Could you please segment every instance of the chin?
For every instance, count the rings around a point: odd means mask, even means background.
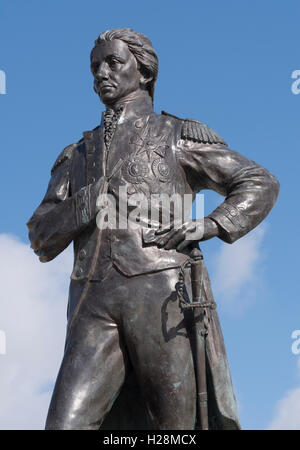
[[[116,102],[117,100],[117,98],[115,96],[111,95],[102,95],[102,96],[99,94],[101,101],[105,104],[112,104]]]

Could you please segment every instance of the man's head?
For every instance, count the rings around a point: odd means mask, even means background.
[[[91,68],[94,78],[94,89],[99,95],[103,103],[107,105],[112,105],[120,100],[137,91],[141,90],[148,91],[153,101],[154,88],[158,72],[158,59],[150,41],[147,37],[128,28],[120,28],[106,31],[100,34],[91,53]]]

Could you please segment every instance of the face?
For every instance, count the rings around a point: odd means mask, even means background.
[[[92,50],[91,57],[91,68],[94,78],[94,86],[96,91],[99,95],[102,102],[106,105],[111,106],[117,102],[125,98],[130,94],[140,89],[140,84],[142,76],[138,69],[138,63],[126,44],[122,41],[117,39],[110,41],[103,41]]]

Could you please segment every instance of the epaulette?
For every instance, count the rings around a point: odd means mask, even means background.
[[[51,172],[51,176],[57,168],[58,167],[65,161],[69,159],[71,159],[73,148],[76,147],[76,144],[72,144],[68,146],[60,153],[60,154],[52,167]]]
[[[185,140],[190,140],[195,142],[215,144],[220,144],[227,145],[225,141],[212,129],[204,123],[191,119],[185,119],[182,125],[181,134],[181,138]]]
[[[186,140],[190,140],[196,142],[203,143],[216,144],[220,144],[227,145],[227,143],[212,129],[204,123],[197,121],[193,119],[181,119],[162,110],[162,115],[167,115],[182,121],[181,135],[181,139]]]

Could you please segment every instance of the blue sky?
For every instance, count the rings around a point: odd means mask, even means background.
[[[92,88],[92,77],[89,70],[89,53],[98,34],[108,28],[130,27],[149,36],[159,56],[160,66],[155,95],[155,110],[159,113],[162,109],[181,117],[190,117],[207,123],[225,139],[231,147],[264,166],[277,176],[282,187],[277,204],[263,225],[232,246],[227,246],[217,239],[202,245],[216,296],[243,427],[258,429],[271,426],[284,427],[287,421],[300,430],[299,407],[292,406],[300,402],[300,373],[297,356],[291,352],[292,332],[300,328],[299,275],[298,200],[300,95],[292,94],[292,71],[300,69],[299,52],[299,2],[218,0],[152,1],[148,4],[136,0],[107,2],[93,0],[1,1],[0,5],[0,69],[6,73],[6,95],[0,95],[0,120],[2,209],[0,235],[7,238],[0,241],[10,254],[12,283],[18,284],[13,257],[20,250],[29,265],[32,260],[27,251],[28,243],[26,222],[42,198],[48,182],[50,169],[59,152],[67,145],[80,139],[82,131],[94,128],[99,123],[102,107]],[[10,286],[0,294],[0,330],[10,326],[10,334],[18,347],[18,327],[9,323],[10,318],[18,315],[18,302],[11,300]],[[9,355],[9,337],[7,332],[7,355],[0,355],[1,373],[10,369],[10,364],[22,371],[23,360],[18,352]],[[52,378],[46,376],[27,389],[36,392],[50,391],[62,348],[51,349],[59,355],[55,360]],[[31,422],[14,421],[12,402],[7,398],[7,410],[11,409],[10,428],[41,426],[33,418]],[[215,193],[205,193],[205,209],[208,214],[223,199]],[[50,262],[51,269],[33,268],[49,280],[66,263]],[[66,302],[67,285],[56,279],[62,302]],[[64,317],[60,317],[61,331],[57,346],[63,346]],[[31,289],[28,283],[31,273],[20,292],[13,290],[22,302],[25,287]],[[230,281],[223,262],[236,273],[236,278]],[[2,249],[1,261],[3,274],[7,261]],[[27,311],[23,312],[30,322],[36,317]],[[18,407],[26,409],[20,392]],[[51,330],[56,325],[49,320],[47,325]],[[32,359],[38,368],[41,359]],[[12,386],[12,379],[7,377],[8,386]],[[51,309],[50,317],[56,317]]]

